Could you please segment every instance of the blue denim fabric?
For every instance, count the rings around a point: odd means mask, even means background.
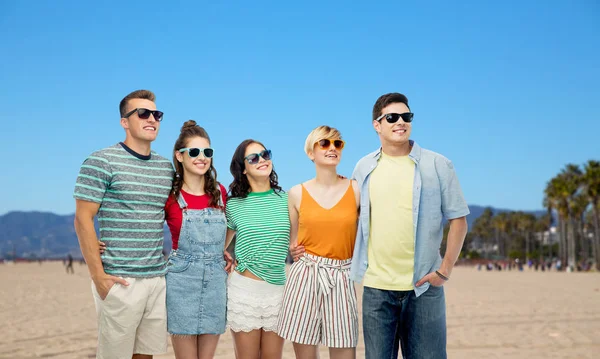
[[[223,211],[215,208],[208,208],[201,210],[188,210],[181,194],[178,201],[183,210],[183,218],[178,247],[170,256],[167,267],[168,271],[166,276],[167,296],[166,300],[167,310],[167,327],[169,333],[182,335],[221,334],[225,332],[226,318],[226,288],[227,274],[223,255],[226,231],[226,219]]]
[[[415,142],[411,141],[412,149],[409,156],[415,163],[415,174],[413,192],[413,220],[415,244],[415,256],[413,284],[426,275],[438,269],[441,264],[441,258],[439,252],[443,234],[443,218],[452,219],[458,218],[468,215],[469,211],[451,161],[439,154],[419,147]],[[350,275],[354,281],[361,282],[368,267],[368,246],[370,223],[370,208],[369,185],[370,175],[377,165],[381,153],[380,149],[360,159],[357,164],[352,177],[357,180],[361,190],[359,222]],[[415,294],[419,296],[426,292],[430,285],[426,283],[420,287],[414,287]]]
[[[417,297],[414,291],[397,291],[381,290],[368,287],[364,287],[363,298],[363,327],[366,359],[397,359],[400,346],[402,350],[402,359],[447,359],[446,348],[446,330],[445,299],[443,287],[437,287],[431,286],[425,293]]]

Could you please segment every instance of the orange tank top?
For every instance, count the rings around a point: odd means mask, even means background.
[[[331,209],[325,209],[315,201],[302,184],[302,194],[299,213],[298,244],[303,245],[307,253],[323,257],[341,260],[344,260],[352,257],[356,238],[358,214],[352,183],[350,183],[349,188],[341,199]]]

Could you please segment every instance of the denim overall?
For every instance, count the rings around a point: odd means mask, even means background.
[[[226,319],[226,288],[227,274],[224,268],[225,262],[223,254],[226,234],[226,218],[223,210],[215,208],[208,208],[200,210],[193,210],[187,209],[187,204],[180,193],[177,201],[183,213],[183,220],[178,245],[178,249],[171,252],[168,262],[168,271],[166,276],[167,296],[166,300],[167,310],[167,325],[169,334],[181,335],[220,334],[225,333]],[[219,194],[219,205],[223,205]]]

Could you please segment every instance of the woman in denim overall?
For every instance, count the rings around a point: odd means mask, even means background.
[[[165,215],[173,240],[173,249],[169,257],[166,277],[167,295],[167,330],[171,334],[176,359],[198,358],[213,358],[220,335],[225,332],[226,322],[226,287],[227,279],[226,262],[224,258],[226,227],[224,200],[225,189],[216,181],[216,173],[212,160],[213,151],[210,147],[210,140],[205,130],[190,120],[183,125],[180,135],[174,146],[174,163],[176,171],[172,194],[169,198],[165,207]]]
[[[226,302],[226,284],[227,274],[223,254],[226,230],[226,222],[224,210],[216,208],[207,208],[200,210],[187,209],[187,205],[181,193],[178,199],[178,203],[183,212],[183,220],[179,240],[178,249],[171,252],[168,263],[167,286],[167,308],[168,330],[173,335],[221,334],[225,332]],[[223,206],[222,199],[218,203]]]

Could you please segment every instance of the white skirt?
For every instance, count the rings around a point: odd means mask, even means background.
[[[236,271],[233,271],[228,280],[227,297],[227,325],[233,332],[249,332],[256,329],[262,329],[266,331],[277,331],[278,316],[280,312],[284,289],[284,285],[276,285],[243,276]]]

